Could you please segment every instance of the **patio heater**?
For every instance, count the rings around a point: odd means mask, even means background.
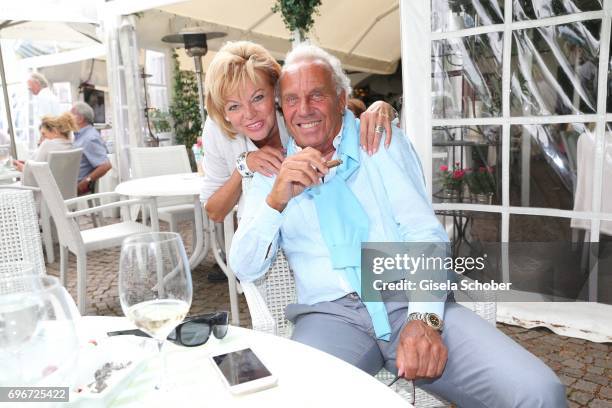
[[[212,39],[224,37],[226,33],[216,32],[205,33],[201,28],[187,28],[176,34],[165,35],[162,39],[163,42],[183,45],[188,56],[193,57],[199,93],[199,105],[201,118],[203,127],[205,122],[204,99],[202,80],[202,57],[208,52],[207,43],[207,39]]]

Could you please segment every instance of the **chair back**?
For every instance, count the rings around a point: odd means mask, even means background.
[[[28,262],[33,264],[35,274],[46,275],[45,263],[43,258],[42,247],[34,196],[32,190],[3,188],[0,192],[0,264],[19,262]],[[0,278],[7,278],[7,275]]]
[[[283,337],[290,337],[293,329],[293,324],[285,318],[285,309],[288,304],[297,303],[296,288],[293,273],[290,268],[287,260],[282,249],[278,249],[276,257],[267,273],[264,276],[253,282],[262,296],[267,306],[269,311],[276,323],[276,334]]]
[[[30,161],[28,164],[42,193],[42,200],[47,206],[56,225],[59,239],[62,246],[67,246],[75,251],[77,247],[82,247],[83,243],[79,228],[75,220],[68,218],[68,210],[58,186],[52,174],[48,163]]]
[[[63,151],[56,151],[50,152],[48,161],[50,170],[53,175],[64,200],[76,197],[77,195],[77,183],[83,149],[81,148]]]
[[[130,159],[132,174],[132,178],[141,178],[172,174],[191,173],[192,171],[186,148],[182,145],[175,146],[153,147],[136,147],[130,148]],[[186,197],[184,198],[157,198],[158,208],[184,204],[193,204],[193,197]]]

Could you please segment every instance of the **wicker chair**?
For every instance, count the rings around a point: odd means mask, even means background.
[[[275,260],[266,275],[253,282],[241,282],[250,312],[253,329],[285,337],[290,337],[292,332],[292,324],[285,317],[285,308],[288,304],[297,302],[295,284],[292,272],[283,252],[279,249]],[[395,391],[417,407],[438,407],[449,406],[447,402],[416,387],[416,390],[411,381],[406,381],[402,379],[393,386]],[[496,306],[492,298],[482,300],[482,295],[478,295],[480,299],[474,294],[467,293],[468,298],[480,300],[463,304],[491,323],[495,325],[496,311]],[[395,376],[383,368],[376,376],[381,382],[389,383]]]
[[[25,261],[33,264],[34,272],[41,275],[46,275],[46,271],[43,257],[41,239],[39,231],[38,217],[33,193],[31,189],[24,188],[20,189],[2,188],[0,192],[0,264],[6,264]],[[1,278],[9,278],[12,276],[2,276]]]

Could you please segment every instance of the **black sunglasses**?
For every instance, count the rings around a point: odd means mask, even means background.
[[[190,347],[195,347],[205,344],[208,340],[212,332],[217,339],[221,339],[226,336],[228,327],[229,315],[228,311],[224,311],[194,316],[186,319],[180,324],[168,335],[167,340],[179,345]],[[108,332],[108,336],[123,335],[135,335],[139,336],[150,337],[148,334],[138,329],[128,330]]]

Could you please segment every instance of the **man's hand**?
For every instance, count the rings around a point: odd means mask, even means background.
[[[410,380],[425,378],[436,378],[442,375],[448,356],[448,351],[441,338],[440,334],[422,321],[415,320],[408,322],[400,334],[400,338],[397,350],[396,365],[398,369],[398,375]]]
[[[325,165],[321,154],[318,150],[308,147],[293,156],[288,157],[283,161],[273,187],[266,200],[269,206],[282,213],[290,199],[302,193],[306,188],[320,183],[320,177],[327,174],[329,171]]]
[[[250,152],[247,156],[246,161],[249,170],[253,172],[258,172],[268,177],[279,173],[284,157],[281,151],[277,149],[265,146],[258,150]]]
[[[90,191],[89,188],[89,183],[86,177],[79,182],[77,188],[79,196],[80,195],[87,193]]]

